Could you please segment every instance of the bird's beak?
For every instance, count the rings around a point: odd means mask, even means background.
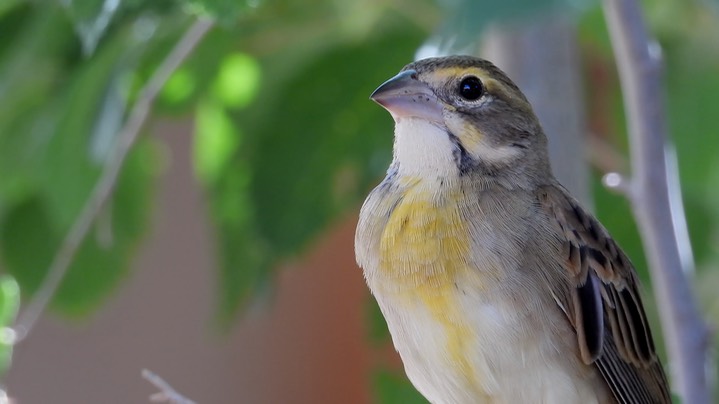
[[[392,116],[396,122],[403,118],[420,118],[439,123],[443,122],[443,107],[435,94],[429,86],[417,79],[417,72],[413,70],[405,70],[381,85],[371,94],[370,98],[385,108]]]

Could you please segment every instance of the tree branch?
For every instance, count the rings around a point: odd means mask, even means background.
[[[195,402],[185,397],[179,393],[168,383],[156,374],[146,369],[142,369],[142,377],[159,389],[159,391],[151,396],[150,401],[153,402],[178,404],[196,404]]]
[[[28,335],[56,292],[88,232],[114,191],[118,178],[125,161],[150,113],[155,99],[170,76],[182,63],[214,24],[211,20],[200,19],[192,25],[158,67],[152,76],[140,92],[137,100],[124,126],[117,136],[117,143],[110,156],[99,179],[80,213],[56,254],[39,289],[35,294],[25,310],[21,312],[14,328],[17,334],[16,344]]]
[[[631,151],[632,178],[629,184],[629,196],[640,231],[649,263],[664,336],[667,345],[673,380],[683,403],[706,404],[710,402],[706,373],[707,353],[709,342],[708,329],[700,315],[687,277],[682,269],[681,253],[679,247],[677,220],[684,222],[683,211],[672,216],[668,180],[676,177],[676,173],[668,173],[667,157],[668,144],[663,102],[664,98],[661,81],[661,65],[660,48],[648,37],[638,3],[632,0],[604,0],[604,10],[619,72],[628,119]]]

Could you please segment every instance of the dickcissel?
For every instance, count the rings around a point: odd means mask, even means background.
[[[380,86],[370,97],[390,112],[395,122],[393,159],[384,180],[371,192],[362,207],[355,242],[357,260],[387,322],[394,343],[411,382],[431,403],[633,403],[670,403],[667,380],[657,356],[632,264],[603,226],[560,185],[551,173],[544,133],[524,94],[507,76],[490,62],[467,55],[426,59],[405,66],[400,73]]]

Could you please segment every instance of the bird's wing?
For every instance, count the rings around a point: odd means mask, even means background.
[[[570,282],[556,283],[551,286],[553,296],[575,330],[583,362],[596,366],[619,403],[643,404],[648,403],[670,403],[669,388],[661,364],[657,358],[651,333],[638,289],[637,277],[631,263],[602,225],[560,186],[551,185],[540,189],[539,202],[552,221],[562,241],[564,258],[560,264],[568,273]]]

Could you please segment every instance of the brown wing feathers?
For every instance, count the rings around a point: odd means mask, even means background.
[[[582,359],[588,364],[595,364],[619,403],[670,403],[667,382],[661,366],[656,356],[654,344],[638,290],[636,277],[630,262],[601,225],[561,188],[549,185],[539,194],[540,202],[556,223],[564,239],[567,258],[564,268],[569,272],[572,284],[557,287],[567,287],[571,290],[553,290],[554,297],[565,296],[567,301],[558,302],[576,331]]]

